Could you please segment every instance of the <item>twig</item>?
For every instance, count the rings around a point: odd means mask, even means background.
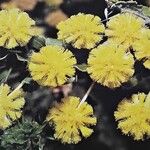
[[[11,95],[18,90],[22,88],[22,87],[26,82],[25,81],[26,77],[13,91],[8,95]]]
[[[95,82],[93,82],[90,86],[86,93],[82,99],[79,105],[78,104],[78,108],[84,103],[89,95],[95,84]]]
[[[4,83],[7,82],[9,76],[12,70],[12,69],[11,67],[8,71],[8,72],[4,81]]]

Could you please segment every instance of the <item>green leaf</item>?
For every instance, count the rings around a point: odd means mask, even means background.
[[[82,72],[86,72],[87,70],[87,64],[83,64],[85,63],[81,64],[75,65],[75,68]]]
[[[33,48],[37,49],[38,51],[41,47],[45,46],[45,39],[42,37],[34,37],[32,40],[31,44]]]
[[[52,45],[61,46],[62,47],[63,46],[63,42],[61,40],[50,38],[46,38],[45,43],[46,41],[46,45]]]
[[[6,81],[7,81],[8,78],[12,70],[11,68],[8,70],[6,70],[1,73],[0,74],[0,84],[1,84]]]
[[[143,6],[142,8],[143,14],[150,17],[150,7]]]
[[[22,149],[26,149],[28,146],[29,139],[32,140],[33,146],[33,148],[35,148],[37,144],[37,143],[39,140],[41,136],[40,135],[43,129],[43,127],[36,122],[35,121],[23,120],[21,120],[23,121],[19,123],[14,126],[9,128],[5,130],[3,135],[1,137],[1,144],[4,148],[9,149],[7,148],[15,149],[15,147]],[[36,140],[37,142],[35,142]]]
[[[150,18],[148,17],[149,15],[148,16],[149,12],[148,7],[146,8],[143,7],[145,6],[139,5],[138,4],[136,1],[126,1],[128,2],[122,1],[117,1],[119,2],[115,3],[115,7],[116,6],[122,11],[120,12],[134,13],[132,14],[136,15],[141,18],[144,19],[146,24],[148,23],[149,25],[150,21]],[[144,13],[143,11],[144,8]]]

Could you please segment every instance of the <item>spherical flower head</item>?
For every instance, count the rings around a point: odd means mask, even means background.
[[[136,41],[134,45],[135,55],[138,60],[140,60],[144,59],[144,63],[143,63],[146,68],[150,69],[150,46],[149,48],[150,44],[150,39],[147,38],[147,39],[144,38],[142,39],[137,42]]]
[[[94,80],[101,84],[110,88],[113,88],[121,86],[122,83],[128,81],[131,76],[132,76],[134,72],[133,68],[134,62],[132,55],[130,54],[125,53],[121,48],[113,44],[105,44],[107,45],[102,45],[95,49],[91,51],[91,52],[88,59],[88,66],[87,70],[93,80]]]
[[[131,100],[124,99],[119,105],[117,110],[114,115],[115,115],[115,117],[118,122],[118,128],[122,130],[123,133],[127,135],[132,135],[136,141],[137,140],[144,139],[142,138],[146,135],[150,136],[150,94],[146,95],[144,93],[140,93],[138,94],[134,94],[131,99]]]
[[[115,16],[111,19],[110,20],[107,24],[107,28],[105,33],[108,37],[108,41],[110,42],[114,42],[125,47],[127,49],[131,46],[132,46],[133,43],[138,40],[141,34],[141,30],[144,26],[144,21],[136,16],[130,13],[123,13],[125,14],[120,14]]]
[[[88,14],[79,13],[79,14],[71,16],[71,18],[70,18],[65,21],[59,23],[57,27],[59,31],[58,34],[58,39],[64,40],[66,43],[70,43],[76,48],[80,49],[82,48],[89,49],[93,48],[96,44],[102,40],[102,35],[100,34],[104,33],[105,27],[104,29],[104,25],[101,23],[101,19],[97,16],[92,15]]]
[[[93,115],[93,108],[86,102],[85,102],[78,107],[80,102],[80,99],[77,97],[70,96],[70,97],[63,99],[62,103],[56,103],[54,107],[52,109],[51,108],[47,117],[47,121],[48,121],[53,124],[54,124],[55,130],[55,135],[54,135],[56,139],[61,140],[62,143],[75,144],[81,141],[81,135],[86,138],[90,136],[94,130],[90,128],[91,124],[92,126],[96,124],[96,119]]]
[[[0,128],[3,129],[7,128],[8,127],[13,123],[11,122],[19,118],[20,118],[22,111],[21,113],[21,108],[22,108],[25,102],[24,98],[23,97],[23,93],[21,89],[15,89],[15,90],[11,92],[10,88],[7,84],[4,84],[0,85]]]
[[[46,46],[41,48],[40,52],[36,53],[34,52],[31,56],[29,63],[29,69],[31,73],[33,79],[39,83],[40,85],[47,86],[55,87],[63,85],[68,79],[68,78],[73,76],[75,72],[74,65],[76,64],[76,60],[73,56],[73,54],[69,51],[64,49],[64,48],[57,46]]]
[[[35,28],[33,27],[35,24],[34,20],[33,20],[29,17],[27,13],[23,12],[18,9],[10,9],[6,10],[1,10],[0,13],[0,46],[2,46],[8,49],[14,48],[17,46],[24,46],[28,43],[32,36],[36,35],[37,34]]]

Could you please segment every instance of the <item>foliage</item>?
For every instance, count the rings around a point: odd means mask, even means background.
[[[8,150],[17,149],[15,150],[26,149],[30,149],[30,148],[34,149],[38,149],[41,136],[40,136],[43,129],[43,126],[39,125],[38,123],[34,121],[22,120],[21,124],[19,121],[15,126],[14,126],[5,130],[3,135],[1,137],[1,143],[2,147],[3,147]]]

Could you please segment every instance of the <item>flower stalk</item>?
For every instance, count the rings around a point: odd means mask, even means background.
[[[95,82],[93,82],[90,86],[86,93],[82,99],[78,106],[78,108],[84,103],[89,95],[95,84]]]

